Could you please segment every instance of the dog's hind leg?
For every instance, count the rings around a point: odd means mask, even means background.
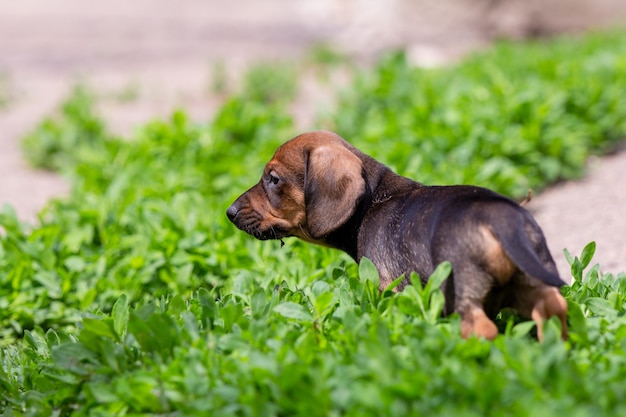
[[[483,270],[473,265],[467,265],[463,268],[458,268],[454,269],[454,261],[453,263],[455,294],[455,306],[454,310],[460,314],[461,318],[461,334],[463,338],[468,338],[472,336],[483,337],[488,340],[494,340],[498,334],[498,330],[495,324],[488,316],[484,309],[484,303],[489,293],[493,287],[493,278]]]
[[[554,316],[558,317],[561,323],[561,336],[565,341],[567,338],[567,302],[561,294],[558,288],[541,284],[530,287],[518,287],[516,291],[517,293],[513,307],[521,314],[534,320],[537,326],[537,336],[540,342],[543,340],[543,322]]]
[[[498,334],[498,329],[494,322],[489,318],[489,314],[499,310],[498,305],[498,300],[490,300],[489,311],[485,312],[485,303],[488,299],[494,287],[498,284],[495,278],[484,267],[481,258],[485,257],[483,244],[467,239],[460,238],[452,241],[447,241],[448,245],[441,245],[433,256],[436,263],[447,259],[452,265],[452,272],[445,285],[446,299],[446,312],[457,312],[461,317],[461,334],[463,338],[468,338],[473,335],[490,340],[495,339]]]

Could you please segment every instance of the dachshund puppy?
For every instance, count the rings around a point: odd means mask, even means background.
[[[456,312],[461,316],[462,337],[477,336],[492,340],[499,332],[491,319],[504,307],[512,308],[537,323],[538,337],[542,341],[542,321],[556,315],[561,321],[563,339],[567,337],[566,319],[567,305],[558,288],[565,284],[560,278],[540,228],[528,212],[515,202],[487,189],[471,186],[427,186],[396,174],[387,167],[366,155],[332,132],[317,131],[300,135],[280,146],[266,166],[259,182],[239,197],[227,210],[227,216],[238,228],[261,240],[295,236],[306,241],[343,250],[358,262],[363,257],[369,258],[379,270],[381,290],[403,274],[406,278],[396,289],[400,290],[409,283],[410,272],[415,272],[425,281],[440,262],[449,261],[453,271],[442,287],[446,300],[444,314]]]

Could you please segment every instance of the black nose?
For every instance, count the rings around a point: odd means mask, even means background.
[[[227,209],[226,214],[230,221],[234,221],[239,211],[239,207],[234,203]]]

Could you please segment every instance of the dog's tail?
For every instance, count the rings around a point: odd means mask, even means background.
[[[499,240],[505,253],[518,268],[526,274],[539,280],[546,284],[557,287],[560,287],[567,284],[556,273],[548,270],[540,259],[535,249],[536,245],[534,245],[524,227],[520,227],[521,230],[512,230],[510,224],[505,227],[496,227],[492,230],[497,239]],[[542,248],[539,250],[545,250],[547,255],[551,259],[543,236],[539,230],[536,231],[540,233],[541,241],[539,244]],[[533,224],[533,228],[540,229],[537,225]]]

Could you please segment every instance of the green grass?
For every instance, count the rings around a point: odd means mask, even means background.
[[[549,321],[543,345],[534,339],[534,324],[505,311],[496,319],[502,333],[494,342],[459,338],[459,317],[440,317],[443,297],[436,284],[447,277],[447,264],[442,264],[424,289],[416,278],[402,293],[378,292],[378,275],[369,261],[356,265],[342,253],[288,239],[284,243],[257,241],[232,227],[223,213],[234,198],[257,180],[264,164],[278,145],[296,133],[288,110],[298,80],[294,67],[261,67],[250,72],[243,91],[227,100],[211,123],[192,123],[181,110],[168,120],[149,123],[132,138],[114,138],[93,109],[93,98],[87,89],[76,89],[56,114],[42,122],[24,140],[25,153],[35,165],[64,172],[73,181],[69,197],[49,203],[34,226],[22,224],[9,206],[0,213],[0,407],[7,416],[217,415],[222,416],[360,416],[453,415],[457,416],[624,415],[626,390],[626,274],[601,274],[591,261],[595,248],[592,243],[577,257],[571,257],[573,284],[562,289],[569,305],[569,342],[560,341],[557,321]],[[610,149],[626,132],[626,107],[620,99],[626,88],[626,35],[615,33],[540,44],[504,44],[449,69],[423,71],[409,67],[400,53],[383,59],[376,67],[354,73],[354,83],[343,95],[337,113],[320,119],[320,125],[336,129],[359,148],[415,179],[431,183],[474,182],[517,197],[529,186],[540,188],[557,179],[581,176],[586,156]]]

